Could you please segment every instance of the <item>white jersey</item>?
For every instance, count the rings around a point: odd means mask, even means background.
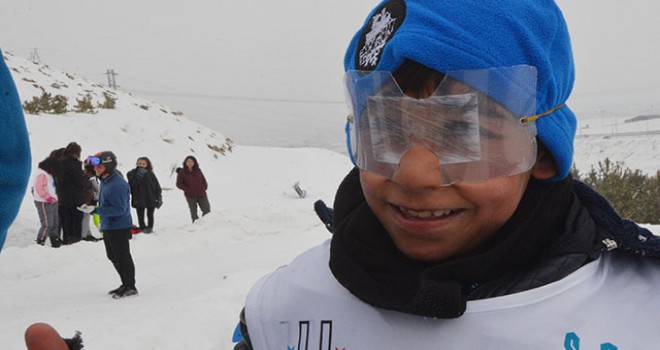
[[[328,266],[330,242],[326,242],[298,256],[291,264],[264,277],[250,290],[245,307],[245,317],[254,350],[309,350],[454,349],[458,350],[491,349],[534,349],[607,350],[660,349],[660,260],[609,252],[559,281],[531,290],[504,296],[468,302],[465,314],[457,319],[435,319],[376,308],[359,300],[338,283],[331,273]]]

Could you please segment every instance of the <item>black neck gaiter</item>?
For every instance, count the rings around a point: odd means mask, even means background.
[[[374,306],[422,316],[441,318],[457,318],[465,312],[469,285],[488,282],[522,267],[534,264],[542,255],[543,250],[564,231],[564,218],[573,200],[570,177],[559,182],[541,183],[531,180],[517,209],[507,223],[487,242],[469,255],[436,263],[414,261],[400,253],[384,228],[367,205],[359,181],[359,172],[355,168],[344,180],[338,190],[334,204],[334,216],[335,230],[331,244],[330,269],[337,280],[354,295],[365,302]]]

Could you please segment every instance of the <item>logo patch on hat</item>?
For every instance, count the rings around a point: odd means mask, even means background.
[[[356,68],[359,70],[374,70],[377,66],[380,60],[384,47],[401,25],[405,17],[406,7],[404,2],[400,0],[395,0],[387,2],[377,9],[367,25],[363,30],[358,43],[358,51],[356,55]]]

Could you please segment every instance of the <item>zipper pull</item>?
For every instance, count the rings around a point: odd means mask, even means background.
[[[616,249],[618,246],[617,242],[611,239],[605,239],[601,241],[605,246],[605,248],[609,251]]]

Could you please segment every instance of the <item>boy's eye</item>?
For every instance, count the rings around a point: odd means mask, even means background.
[[[504,118],[504,116],[492,103],[488,103],[485,107],[485,111],[483,111],[483,115],[488,118],[496,119],[500,119]]]
[[[455,120],[445,124],[444,127],[449,134],[454,135],[458,137],[463,136],[469,134],[470,128],[470,123],[460,120]]]
[[[480,127],[480,134],[481,138],[485,139],[496,140],[502,139],[502,135],[499,133],[497,133],[482,127]]]

